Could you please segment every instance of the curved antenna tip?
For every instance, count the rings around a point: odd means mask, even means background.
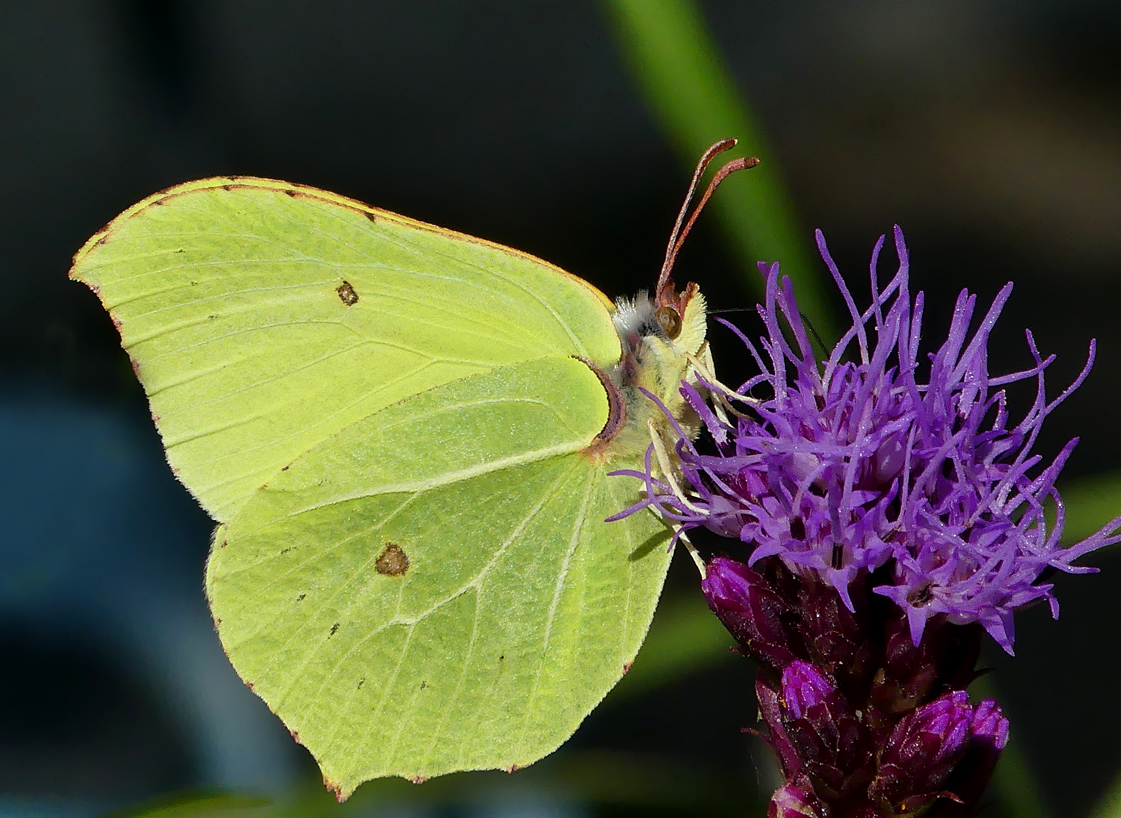
[[[716,188],[726,177],[738,171],[752,168],[760,164],[760,160],[755,156],[741,157],[729,161],[719,169],[705,191],[699,203],[689,216],[689,207],[705,170],[716,155],[735,146],[739,142],[734,138],[728,138],[714,143],[705,151],[697,165],[687,194],[670,237],[665,258],[658,280],[656,292],[661,293],[670,283],[670,274],[680,248],[700,213]]]

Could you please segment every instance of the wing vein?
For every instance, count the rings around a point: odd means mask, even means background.
[[[560,569],[546,618],[546,624],[543,642],[531,692],[526,707],[522,730],[516,745],[524,747],[525,736],[528,730],[538,692],[540,687],[541,674],[544,667],[552,635],[552,627],[560,601],[561,596],[565,588],[572,558],[579,544],[587,517],[594,481],[589,481],[586,487],[579,514],[570,539],[569,544]]]

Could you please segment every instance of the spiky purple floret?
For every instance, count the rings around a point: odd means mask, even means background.
[[[802,322],[790,280],[779,275],[778,265],[759,265],[766,279],[765,302],[757,308],[767,331],[757,346],[740,334],[761,373],[740,387],[744,416],[734,423],[721,420],[689,384],[682,390],[716,441],[717,455],[701,454],[683,434],[677,445],[688,489],[678,494],[646,470],[647,497],[640,505],[652,506],[684,531],[701,526],[754,545],[749,564],[776,555],[795,572],[816,574],[835,587],[850,611],[852,582],[891,562],[890,579],[873,590],[893,600],[906,612],[913,641],[918,644],[929,617],[943,615],[956,624],[979,622],[1008,653],[1013,652],[1013,610],[1043,598],[1059,614],[1051,583],[1038,581],[1048,567],[1072,573],[1094,570],[1070,564],[1085,553],[1118,540],[1117,521],[1075,546],[1060,548],[1064,508],[1054,483],[1077,440],[1070,441],[1049,465],[1031,451],[1045,417],[1083,381],[1094,358],[1094,343],[1082,374],[1057,399],[1047,402],[1043,373],[1054,357],[1041,357],[1030,331],[1025,334],[1033,365],[1018,373],[990,375],[986,343],[1013,285],[1004,286],[972,332],[977,297],[964,291],[958,296],[947,339],[934,354],[919,355],[924,295],[910,296],[907,251],[898,226],[894,233],[899,269],[884,288],[879,285],[876,268],[884,237],[876,244],[871,263],[871,305],[861,313],[817,232],[818,246],[848,308],[852,325],[822,361]],[[1018,423],[1009,417],[1004,387],[1022,380],[1036,380],[1036,399]],[[1053,525],[1046,520],[1045,505],[1054,507]]]

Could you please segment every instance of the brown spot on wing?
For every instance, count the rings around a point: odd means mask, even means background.
[[[410,563],[406,554],[400,546],[392,542],[387,542],[382,552],[375,561],[375,571],[384,576],[402,576],[408,571]]]
[[[351,283],[345,280],[336,288],[336,292],[343,303],[349,307],[355,305],[359,300],[359,296]]]

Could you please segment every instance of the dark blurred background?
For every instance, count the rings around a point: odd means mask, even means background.
[[[146,194],[190,178],[230,173],[272,176],[313,185],[538,254],[617,296],[651,285],[687,179],[688,161],[650,112],[606,1],[517,2],[60,0],[52,3],[5,3],[0,26],[0,507],[5,532],[0,559],[0,816],[93,816],[172,793],[218,790],[267,794],[315,815],[758,815],[773,774],[758,741],[738,731],[755,720],[749,663],[710,652],[678,673],[620,686],[559,754],[516,776],[470,774],[411,788],[368,784],[342,809],[321,798],[314,764],[229,669],[211,628],[201,587],[210,523],[171,475],[116,333],[92,293],[65,278],[72,253],[101,225]],[[1083,439],[1066,472],[1072,479],[1108,476],[1121,455],[1117,407],[1121,333],[1114,316],[1121,290],[1121,7],[1106,0],[947,2],[792,0],[781,4],[704,0],[699,7],[739,92],[769,138],[763,166],[727,183],[751,186],[753,172],[786,182],[809,247],[812,227],[821,227],[849,280],[861,282],[873,241],[897,222],[907,231],[915,285],[930,297],[928,337],[938,339],[957,291],[966,286],[987,300],[1010,278],[1018,284],[992,351],[994,369],[1025,366],[1024,326],[1059,359],[1048,375],[1055,395],[1081,369],[1090,337],[1099,339],[1098,364],[1082,391],[1055,413],[1039,449],[1051,455],[1072,435]],[[1019,808],[1007,785],[986,816],[1086,816],[1121,768],[1118,646],[1111,615],[1121,580],[1121,560],[1111,552],[1091,558],[1104,572],[1059,583],[1060,623],[1038,609],[1021,614],[1015,660],[990,649],[991,686],[1007,705],[1020,757],[1014,765],[1036,789]],[[698,280],[717,309],[751,306],[748,273],[711,222],[702,220],[679,264],[679,278]],[[666,596],[679,610],[704,615],[691,568],[676,566]],[[735,372],[736,345],[716,332],[717,363]]]

